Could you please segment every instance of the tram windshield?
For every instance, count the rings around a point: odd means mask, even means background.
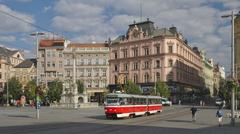
[[[115,97],[107,97],[106,101],[107,103],[107,105],[119,105],[119,98]]]

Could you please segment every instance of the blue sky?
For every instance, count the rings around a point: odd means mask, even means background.
[[[47,32],[45,30],[34,27],[2,13],[2,12],[10,14],[46,29],[66,38],[73,42],[103,42],[110,37],[113,39],[117,36],[126,32],[128,25],[134,21],[139,22],[140,20],[140,1],[142,4],[142,19],[150,18],[159,28],[165,27],[169,27],[173,25],[177,27],[179,31],[183,33],[184,37],[188,39],[191,47],[196,46],[205,51],[209,58],[213,58],[215,63],[219,63],[225,67],[228,72],[230,65],[230,36],[231,30],[230,19],[222,19],[220,15],[229,14],[232,10],[239,11],[240,9],[240,0],[146,0],[148,1],[140,0],[0,0],[0,45],[10,48],[25,50],[25,57],[33,57],[35,51],[34,38],[29,36],[29,34],[35,31]]]

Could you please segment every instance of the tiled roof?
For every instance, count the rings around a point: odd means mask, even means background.
[[[36,60],[37,59],[27,59],[25,60],[13,68],[30,68],[34,63],[35,68],[37,63]]]
[[[66,47],[79,48],[84,47],[84,48],[88,47],[92,47],[90,48],[95,47],[107,47],[107,43],[71,43]]]
[[[39,47],[48,47],[59,46],[57,47],[61,46],[60,47],[62,46],[63,48],[65,40],[63,39],[44,39],[39,42]]]

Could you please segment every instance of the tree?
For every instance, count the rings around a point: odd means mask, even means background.
[[[79,80],[77,80],[77,83],[78,93],[83,93],[84,89],[84,85],[83,81]]]
[[[22,91],[22,85],[16,77],[12,77],[14,78],[9,79],[5,87],[4,93],[6,94],[7,92],[7,86],[8,84],[8,88],[9,96],[11,96],[10,98],[14,99],[16,100],[20,98]]]
[[[48,98],[50,102],[57,101],[58,103],[61,98],[62,91],[63,87],[62,82],[61,82],[57,80],[56,80],[52,82],[50,82],[48,87],[49,87],[47,94]]]
[[[170,97],[170,92],[169,88],[166,83],[159,81],[156,83],[156,91],[157,95],[161,95],[162,97],[166,97],[166,98]]]
[[[25,88],[26,98],[29,100],[34,100],[36,95],[35,93],[37,85],[36,87],[36,81],[34,80],[30,81],[29,81],[26,86]]]
[[[128,79],[125,85],[124,84],[124,89],[127,94],[141,94],[140,88],[137,86],[139,85],[137,85],[131,81],[129,80]]]

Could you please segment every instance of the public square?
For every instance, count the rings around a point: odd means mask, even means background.
[[[36,112],[34,108],[28,107],[21,108],[11,107],[0,107],[0,130],[1,134],[81,134],[124,134],[147,134],[145,133],[154,134],[164,133],[173,134],[191,134],[195,133],[200,134],[210,134],[214,133],[223,134],[238,134],[240,131],[240,121],[238,118],[236,121],[236,126],[234,127],[230,126],[230,119],[225,114],[231,111],[224,109],[225,115],[223,120],[224,124],[222,127],[218,127],[217,119],[215,114],[217,109],[214,107],[198,107],[197,116],[197,121],[192,123],[191,117],[190,106],[173,106],[171,107],[164,107],[164,111],[158,114],[145,117],[138,117],[131,119],[127,119],[109,120],[105,119],[104,111],[103,107],[94,108],[76,109],[78,110],[70,109],[61,109],[46,107],[42,107],[40,110],[40,118],[36,120]]]

